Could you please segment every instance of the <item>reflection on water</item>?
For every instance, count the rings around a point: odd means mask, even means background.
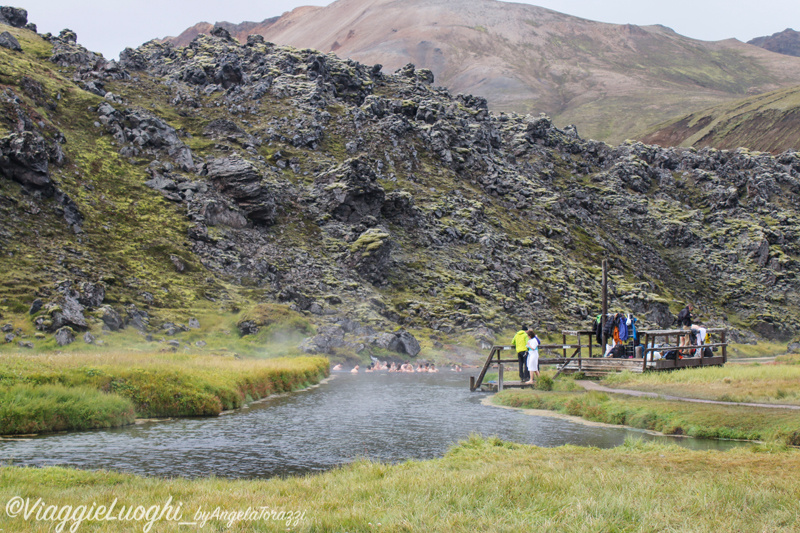
[[[694,448],[727,449],[737,444],[729,442],[652,436],[635,430],[587,426],[559,419],[524,415],[520,412],[480,404],[485,394],[468,392],[468,374],[445,372],[438,374],[383,373],[365,374],[336,373],[334,379],[313,389],[273,398],[243,410],[216,418],[188,419],[152,423],[113,430],[101,430],[51,435],[25,440],[0,440],[0,462],[18,465],[59,465],[93,469],[103,468],[159,476],[209,476],[258,478],[322,471],[363,457],[387,462],[432,458],[443,455],[449,447],[473,433],[548,447],[570,444],[605,448],[619,445],[630,435],[680,444]]]

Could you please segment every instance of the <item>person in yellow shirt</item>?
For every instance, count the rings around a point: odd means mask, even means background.
[[[523,326],[515,335],[512,341],[512,345],[516,348],[519,365],[519,376],[522,383],[530,380],[530,374],[528,370],[526,362],[527,362],[528,349],[527,344],[529,338],[527,332],[527,327]]]

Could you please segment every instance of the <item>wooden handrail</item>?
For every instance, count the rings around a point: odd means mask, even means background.
[[[563,352],[563,357],[540,357],[539,364],[551,364],[562,365],[556,373],[556,377],[573,362],[577,362],[580,370],[584,361],[590,363],[600,360],[612,360],[620,364],[635,365],[641,365],[642,371],[647,370],[648,354],[657,351],[662,352],[674,350],[691,350],[722,347],[723,365],[727,360],[727,347],[726,336],[727,330],[723,328],[706,328],[707,334],[720,334],[721,342],[698,345],[649,347],[649,344],[659,337],[675,335],[679,337],[687,335],[690,330],[681,329],[673,330],[639,330],[645,336],[645,341],[642,345],[642,358],[614,358],[592,357],[593,340],[594,334],[588,330],[562,330],[562,344],[540,344],[539,349],[543,351]],[[489,367],[493,364],[509,364],[518,363],[519,359],[503,359],[500,354],[504,350],[515,350],[514,346],[505,344],[503,345],[493,345],[477,379],[470,377],[470,389],[474,391],[481,387]],[[578,338],[577,343],[566,343],[567,334]],[[582,340],[583,335],[589,336],[589,344],[583,344]],[[589,348],[589,357],[583,357],[583,348]],[[570,348],[576,350],[567,358],[567,352]]]
[[[510,348],[512,347],[500,346],[493,346],[481,372],[479,376],[474,385],[474,388],[471,388],[471,391],[477,390],[481,385],[487,371],[492,361],[494,354],[497,353],[498,355],[498,361],[500,351],[505,348]]]
[[[727,343],[708,343],[710,344],[675,346],[671,346],[643,347],[643,351],[649,352],[656,351],[685,350],[690,350],[703,348],[708,347],[720,347],[727,346]]]
[[[680,334],[678,335],[683,335],[692,330],[688,329],[674,329],[670,330],[641,330],[640,333],[645,335],[647,334],[656,336],[671,335]],[[707,333],[721,333],[727,331],[725,328],[705,328]]]

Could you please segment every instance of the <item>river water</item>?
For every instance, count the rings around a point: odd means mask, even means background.
[[[437,374],[334,373],[332,379],[312,389],[271,398],[241,410],[213,418],[175,419],[116,429],[64,433],[25,439],[0,440],[0,464],[47,466],[58,465],[89,469],[109,469],[153,476],[262,478],[324,471],[362,457],[387,462],[440,457],[454,444],[473,433],[547,447],[569,444],[606,448],[620,445],[629,436],[675,443],[695,449],[728,449],[737,443],[650,435],[640,431],[606,427],[595,427],[555,418],[526,415],[520,412],[480,404],[486,393],[469,393],[468,374],[445,371]]]

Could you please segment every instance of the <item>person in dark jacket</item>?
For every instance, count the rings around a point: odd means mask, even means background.
[[[693,318],[691,312],[694,306],[690,303],[678,313],[678,317],[677,315],[678,325],[682,327],[682,329],[687,330],[687,334],[681,337],[679,345],[680,347],[686,346],[690,344],[688,330],[692,329],[691,328]]]

